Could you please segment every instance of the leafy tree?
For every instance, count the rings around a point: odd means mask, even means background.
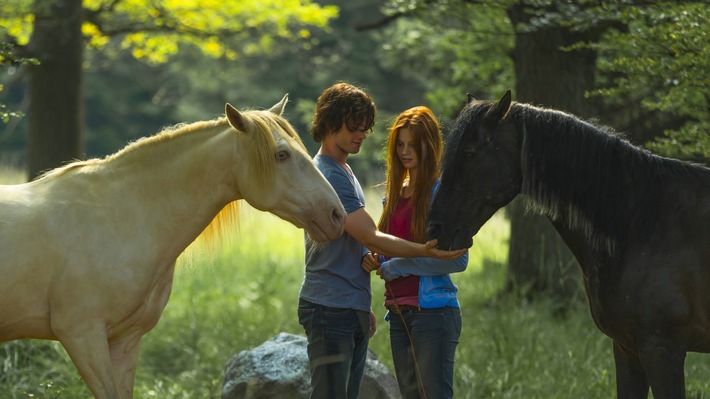
[[[609,98],[641,97],[640,104],[644,111],[643,117],[660,113],[674,116],[663,133],[665,137],[657,137],[647,144],[652,151],[673,157],[704,161],[710,157],[710,78],[707,72],[710,68],[710,27],[706,24],[710,16],[710,5],[703,3],[662,2],[644,7],[629,7],[619,10],[619,18],[627,29],[609,31],[604,41],[592,45],[602,56],[598,68],[608,78],[593,94]]]
[[[271,0],[228,2],[195,0],[168,1],[128,0],[7,0],[0,5],[0,25],[7,27],[8,41],[18,45],[26,54],[36,57],[41,63],[29,69],[29,84],[28,169],[31,177],[46,169],[82,155],[83,83],[82,67],[85,49],[92,51],[130,51],[134,57],[153,64],[165,62],[182,48],[195,47],[205,55],[235,60],[242,56],[270,53],[286,46],[310,47],[314,45],[312,30],[325,29],[329,20],[337,15],[337,8],[330,6],[320,6],[309,1],[296,2]],[[119,41],[121,46],[109,46],[115,40]]]
[[[462,1],[444,2],[422,1],[393,1],[383,8],[389,19],[375,22],[362,28],[371,29],[386,27],[378,34],[383,43],[382,62],[388,68],[401,71],[405,75],[417,80],[426,90],[425,98],[435,109],[450,118],[454,117],[466,101],[466,91],[480,98],[490,98],[500,95],[514,83],[513,62],[509,55],[514,45],[514,31],[503,8],[469,3]]]
[[[37,60],[33,59],[19,58],[13,53],[14,45],[10,43],[0,42],[0,67],[6,67],[17,68],[24,64],[36,64]],[[12,118],[19,118],[25,115],[21,112],[8,110],[5,104],[0,103],[0,120],[6,123]],[[3,84],[0,84],[0,92],[4,90]]]

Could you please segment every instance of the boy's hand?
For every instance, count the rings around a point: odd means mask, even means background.
[[[370,252],[363,257],[361,266],[364,271],[368,273],[372,272],[374,270],[378,270],[381,265],[378,261],[378,255],[374,253]]]
[[[437,239],[433,239],[425,244],[427,252],[429,253],[428,257],[439,258],[437,259],[446,260],[455,259],[461,256],[466,253],[467,249],[461,249],[449,251],[439,249],[435,246],[439,243]]]

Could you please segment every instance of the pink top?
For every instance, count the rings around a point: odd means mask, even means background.
[[[385,307],[388,307],[396,301],[398,305],[405,305],[418,306],[419,276],[412,275],[395,279],[385,285]],[[411,229],[412,214],[413,210],[409,198],[402,198],[396,207],[391,217],[389,234],[407,240],[412,240]]]

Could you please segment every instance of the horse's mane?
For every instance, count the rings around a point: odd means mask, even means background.
[[[225,126],[227,122],[226,118],[221,118],[215,120],[190,123],[181,123],[166,127],[162,130],[154,135],[142,137],[131,142],[117,152],[107,155],[102,158],[94,158],[83,160],[76,160],[61,166],[46,171],[39,175],[36,179],[55,178],[70,172],[77,172],[89,169],[108,165],[116,160],[126,156],[149,146],[163,142],[192,132],[199,131],[210,128]]]
[[[698,179],[709,182],[710,176],[706,168],[686,162],[655,155],[644,149],[638,148],[610,128],[596,125],[559,111],[540,108],[525,104],[513,103],[508,115],[522,134],[521,166],[523,178],[521,193],[529,195],[534,201],[531,206],[553,220],[566,223],[569,228],[583,231],[590,242],[597,249],[613,254],[619,243],[623,241],[632,218],[635,226],[651,223],[658,210],[655,201],[668,177]]]
[[[290,142],[294,149],[307,153],[306,149],[297,133],[287,120],[269,111],[259,110],[249,110],[241,112],[246,122],[256,134],[250,135],[245,141],[252,143],[243,149],[242,156],[246,157],[250,170],[248,175],[253,177],[252,184],[257,184],[261,187],[273,186],[276,161],[274,155],[276,144],[272,131],[282,132],[282,138]],[[119,159],[138,154],[145,149],[194,132],[203,131],[207,129],[222,129],[227,127],[229,123],[225,116],[214,120],[189,123],[182,123],[167,127],[154,135],[141,138],[126,145],[123,149],[105,157],[73,162],[46,172],[38,179],[56,178],[69,173],[76,173],[97,168],[108,167]],[[238,227],[239,213],[239,201],[233,201],[225,206],[202,232],[196,240],[199,244],[208,248],[214,248],[224,237],[228,237],[233,230]],[[244,132],[235,131],[236,135]]]

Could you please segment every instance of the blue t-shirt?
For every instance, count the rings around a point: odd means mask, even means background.
[[[300,298],[320,305],[337,308],[350,308],[369,312],[371,305],[370,275],[361,269],[361,259],[368,251],[360,242],[345,232],[338,239],[323,243],[313,243],[305,234],[305,276],[300,292]],[[328,156],[319,154],[314,157],[314,163],[333,187],[348,214],[365,206],[364,194],[356,177]]]

